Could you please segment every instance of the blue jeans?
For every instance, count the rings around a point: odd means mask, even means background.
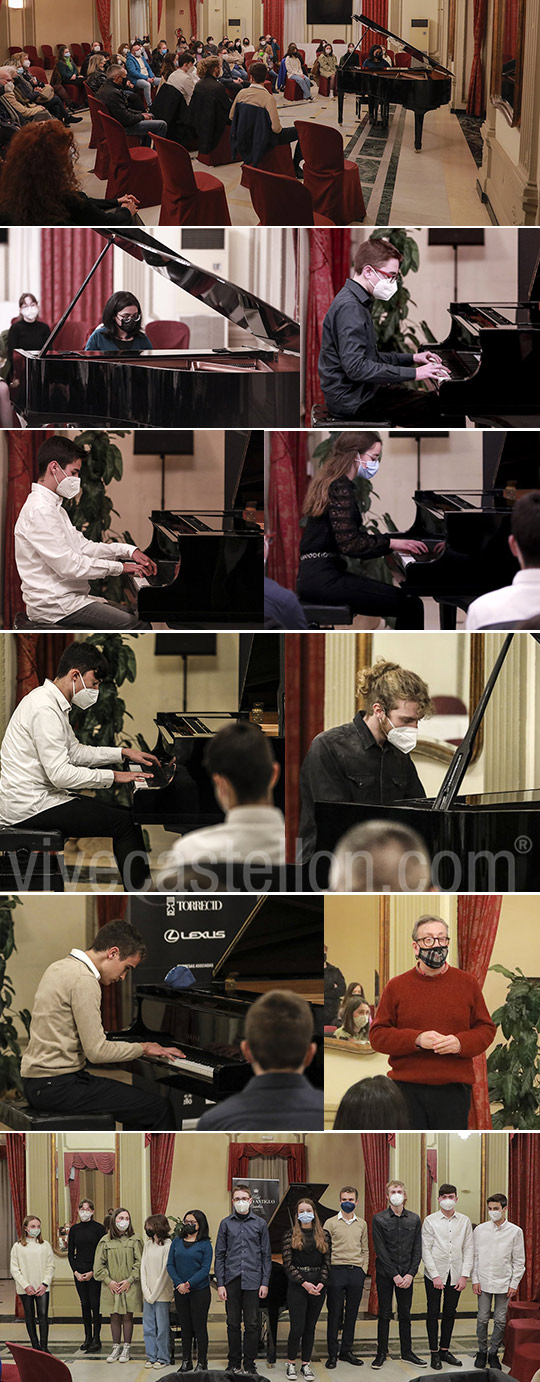
[[[150,135],[154,133],[166,138],[168,130],[167,124],[164,120],[156,119],[146,120],[142,119],[136,124],[128,126],[128,133],[138,135],[143,145],[150,145]]]
[[[165,1301],[159,1301],[152,1304],[144,1299],[143,1310],[143,1333],[147,1359],[154,1362],[170,1363],[170,1344],[169,1303]]]
[[[144,97],[148,106],[150,106],[152,97],[152,86],[159,84],[159,80],[158,76],[153,78],[142,78],[136,79],[134,85],[142,90]]]
[[[311,90],[309,78],[301,74],[293,73],[292,78],[300,87],[305,98],[310,100],[311,96]]]

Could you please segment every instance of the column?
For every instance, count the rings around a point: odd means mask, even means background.
[[[538,175],[539,123],[540,105],[537,75],[540,68],[540,12],[538,4],[529,4],[525,9],[525,32],[523,50],[522,94],[520,128],[521,135],[519,157],[518,175],[522,181],[522,200],[523,220],[525,225],[533,225],[537,223],[538,203]]]
[[[123,1133],[119,1139],[120,1149],[120,1203],[130,1210],[135,1230],[141,1233],[145,1219],[150,1211],[149,1192],[149,1174],[150,1148],[145,1147],[145,1133]]]
[[[325,650],[326,654],[325,679],[324,729],[329,729],[352,720],[356,712],[356,635],[352,633],[331,631],[325,635]]]
[[[390,978],[412,968],[414,961],[411,935],[414,924],[418,917],[427,914],[438,916],[449,925],[450,939],[449,963],[456,963],[457,957],[457,897],[451,894],[443,894],[435,896],[398,894],[389,896],[390,933],[389,938],[389,972]]]
[[[485,1178],[485,1191],[486,1199],[489,1194],[501,1193],[508,1194],[509,1172],[509,1141],[508,1134],[504,1132],[494,1132],[485,1137],[486,1151]],[[488,1216],[485,1201],[480,1207],[481,1222]]]

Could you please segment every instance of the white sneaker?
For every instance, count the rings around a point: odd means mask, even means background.
[[[144,1365],[146,1369],[151,1369],[158,1365],[154,1362],[150,1360],[147,1360]]]
[[[301,1369],[301,1373],[303,1378],[308,1382],[315,1382],[315,1375],[310,1365],[311,1364],[302,1364]]]
[[[118,1360],[120,1363],[124,1363],[130,1361],[130,1344],[124,1344],[122,1349]]]
[[[297,1374],[295,1364],[288,1361],[286,1371],[286,1375],[287,1379],[291,1379],[292,1382],[297,1378]]]
[[[111,1363],[115,1362],[119,1360],[122,1350],[122,1346],[119,1344],[113,1346],[112,1352],[106,1360],[107,1363]]]

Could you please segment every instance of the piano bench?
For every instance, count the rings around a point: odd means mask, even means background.
[[[392,425],[390,420],[381,418],[374,421],[362,418],[350,419],[340,419],[333,417],[325,406],[321,405],[313,405],[311,412],[311,427],[318,428],[338,427],[343,429],[347,429],[361,422],[362,427],[371,428],[388,427]]]
[[[0,891],[64,891],[64,879],[60,864],[56,856],[64,856],[64,838],[59,832],[34,829],[27,827],[0,825]],[[32,866],[30,871],[30,858],[33,854]]]
[[[20,611],[15,614],[13,624],[15,630],[22,631],[38,631],[49,628],[53,629],[57,627],[54,623],[49,624],[44,621],[34,622],[29,620],[25,612]]]
[[[337,625],[351,625],[353,615],[350,607],[343,605],[318,605],[300,602],[309,627],[322,628],[333,628]]]
[[[103,1113],[82,1113],[78,1114],[46,1112],[39,1112],[31,1108],[25,1099],[21,1098],[14,1101],[0,1099],[0,1124],[13,1131],[20,1132],[30,1130],[46,1132],[55,1132],[64,1129],[83,1131],[115,1131],[116,1123],[114,1115]]]

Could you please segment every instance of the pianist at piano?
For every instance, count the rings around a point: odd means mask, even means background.
[[[113,294],[104,305],[101,322],[91,334],[84,347],[88,351],[99,351],[106,354],[125,351],[131,354],[152,349],[152,343],[143,328],[141,303],[131,292],[120,291]]]

